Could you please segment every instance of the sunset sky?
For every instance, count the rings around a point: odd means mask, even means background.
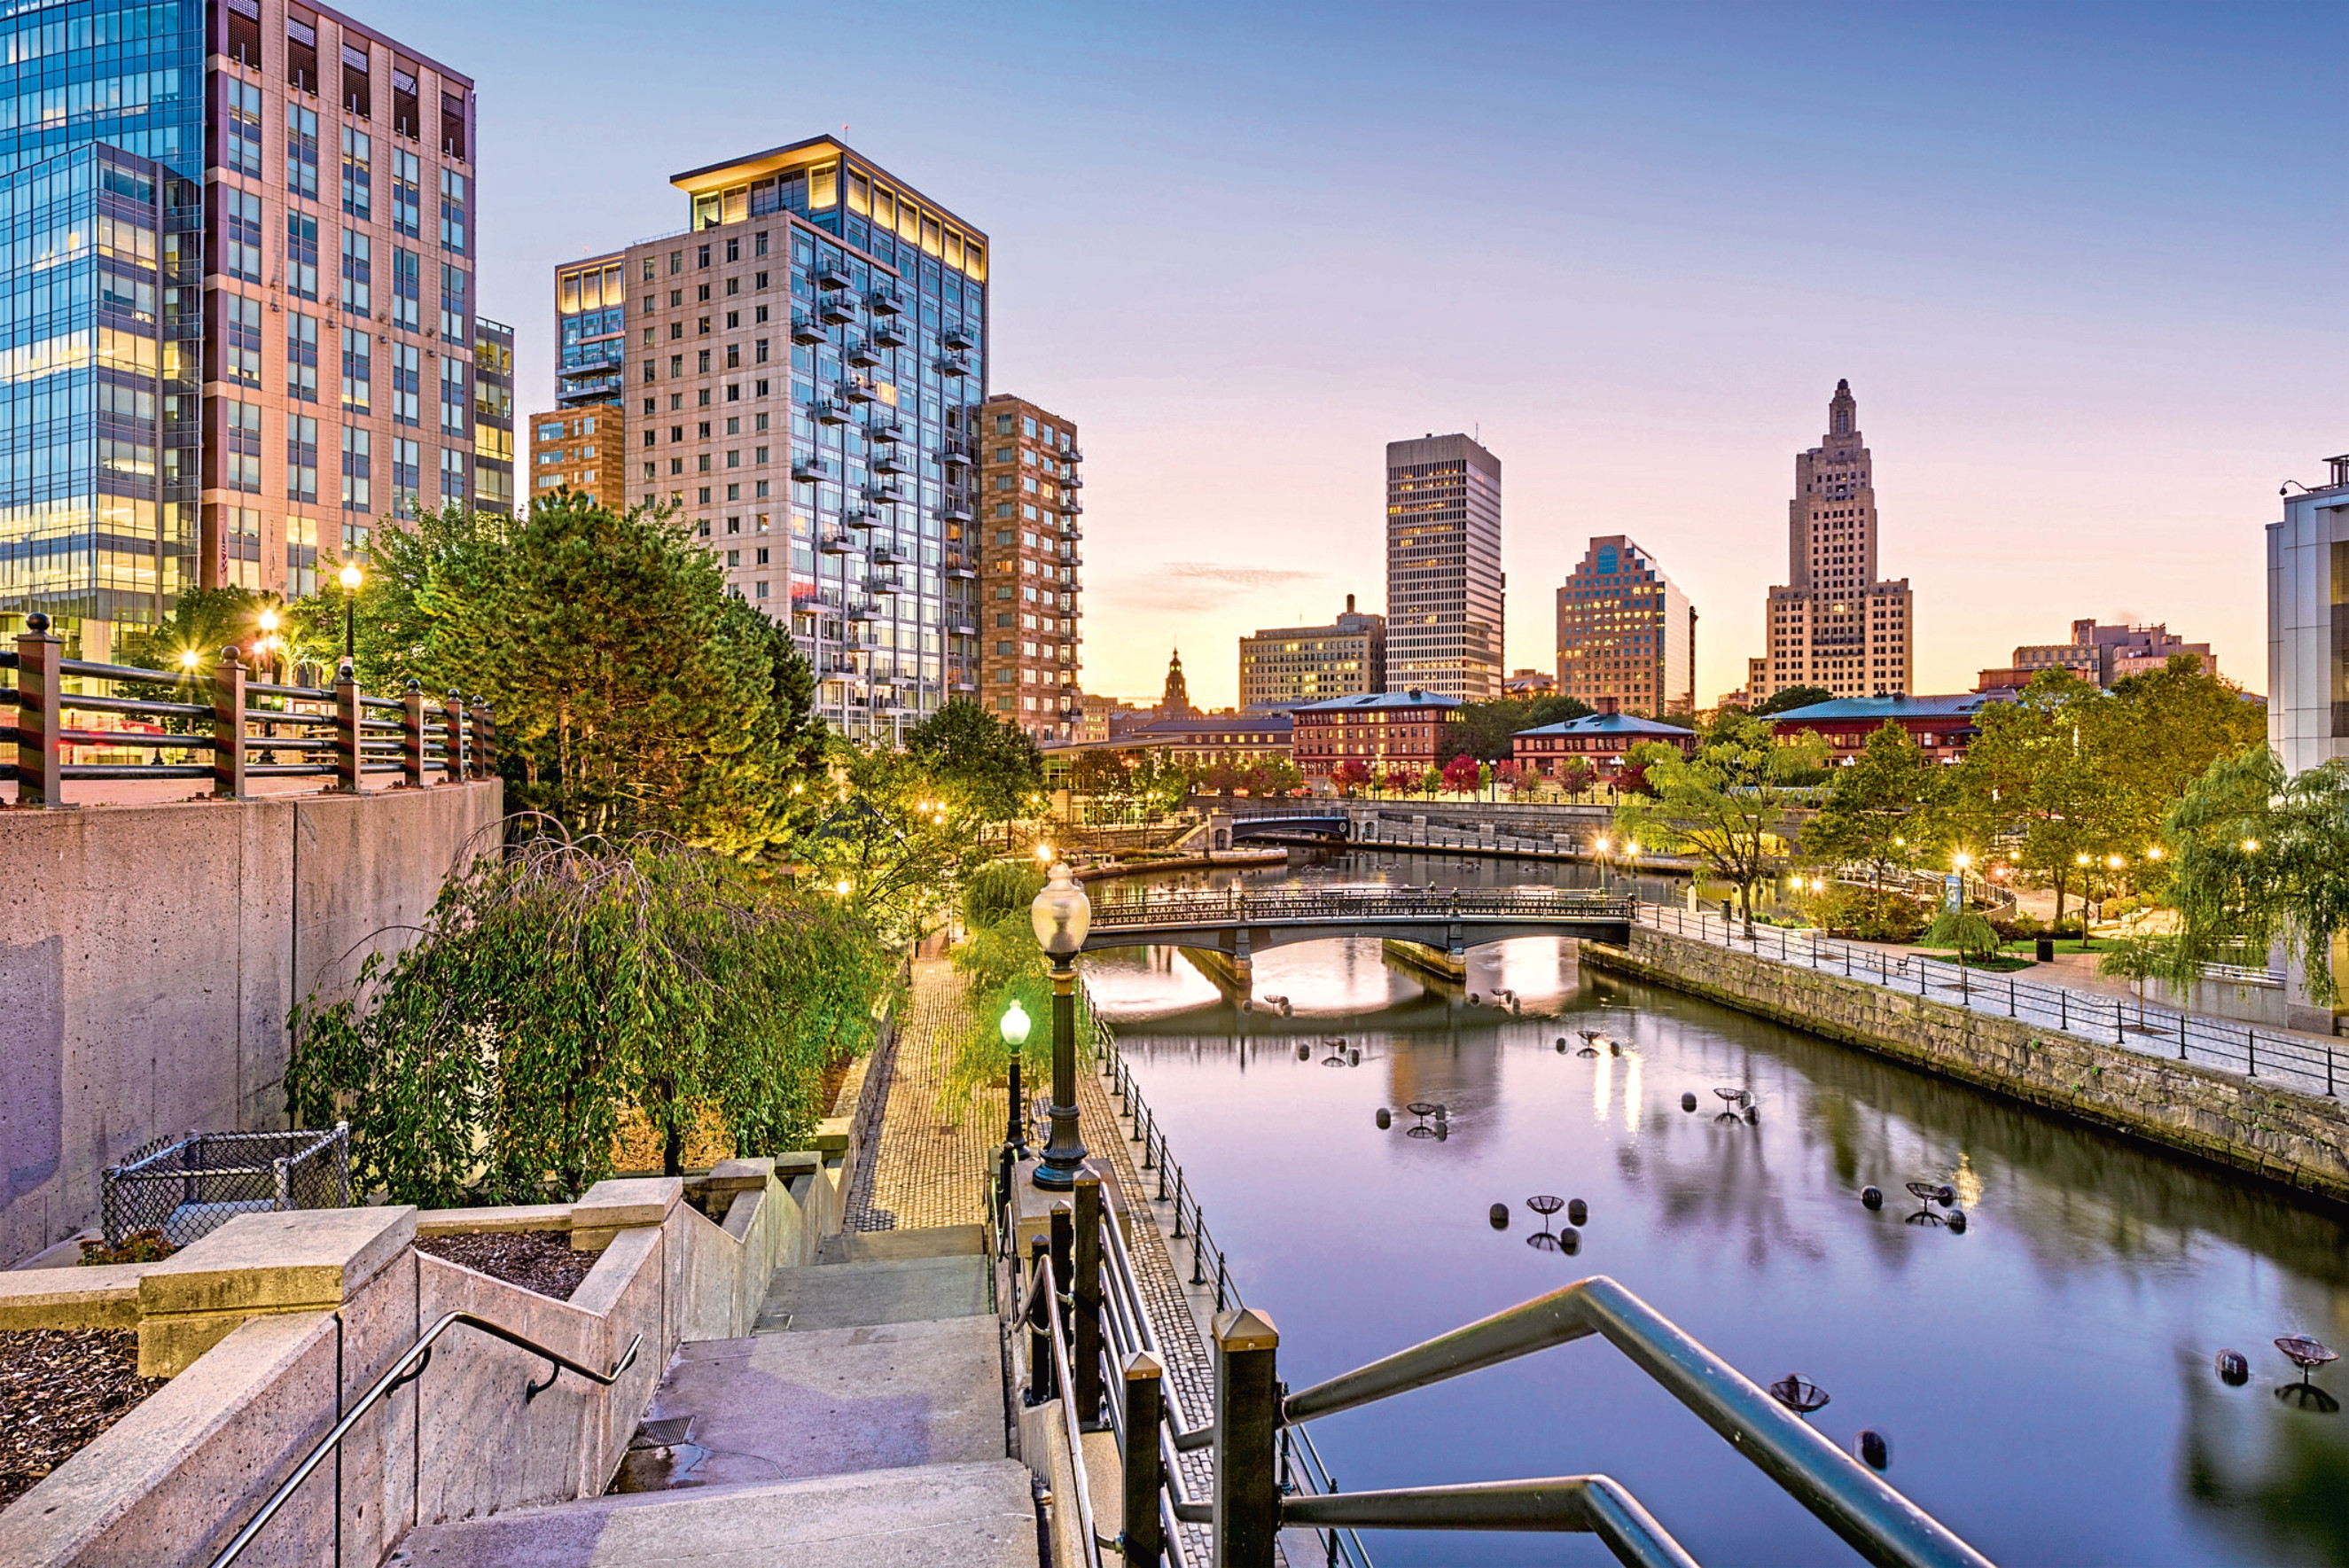
[[[550,404],[553,265],[685,225],[673,172],[830,130],[992,233],[992,384],[1075,418],[1087,452],[1086,689],[1148,698],[1179,643],[1195,700],[1232,702],[1237,634],[1332,615],[1348,592],[1383,608],[1382,444],[1400,436],[1472,430],[1504,460],[1508,664],[1552,667],[1552,593],[1592,533],[1627,532],[1656,554],[1698,605],[1700,701],[1736,686],[1761,640],[1765,589],[1783,579],[1794,454],[1819,439],[1834,381],[1849,377],[1876,463],[1884,570],[1916,587],[1919,691],[1961,691],[2021,642],[2060,641],[2075,616],[2158,621],[2215,645],[2223,672],[2264,689],[2262,540],[2280,484],[2349,447],[2342,366],[2349,165],[2336,86],[2349,10],[2337,5],[969,6],[443,3],[374,0],[367,18],[480,81],[483,312],[519,327],[522,413]]]

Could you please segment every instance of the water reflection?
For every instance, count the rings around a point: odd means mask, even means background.
[[[1834,1395],[1813,1422],[1846,1448],[1865,1426],[1892,1438],[1892,1480],[2002,1563],[2349,1563],[2349,1418],[2293,1409],[2272,1393],[2298,1375],[2270,1345],[2281,1334],[2349,1345],[2349,1233],[2339,1215],[1740,1014],[1577,970],[1554,941],[1474,950],[1466,985],[1439,991],[1385,964],[1374,941],[1287,946],[1258,956],[1256,990],[1294,997],[1297,1017],[1242,1014],[1189,964],[1164,951],[1089,956],[1091,980],[1248,1293],[1283,1328],[1283,1373],[1293,1385],[1331,1374],[1588,1273],[1610,1273],[1763,1383],[1795,1372]],[[1845,1548],[1611,1351],[1586,1343],[1328,1421],[1325,1446],[1350,1488],[1602,1470],[1627,1483],[1702,1561],[1743,1563],[1854,1561]],[[1605,1562],[1588,1540],[1386,1534],[1373,1542],[1381,1563]],[[1496,1201],[1524,1222],[1534,1193],[1587,1202],[1578,1257],[1525,1245],[1530,1223],[1496,1233],[1485,1212]],[[1426,882],[1454,874],[1422,857],[1385,857],[1289,874]],[[1906,1225],[1908,1181],[1949,1184],[1968,1228]],[[1447,1106],[1447,1138],[1409,1139],[1413,1101]],[[2239,1389],[2220,1383],[2211,1358],[2222,1345],[2244,1351],[2253,1376]],[[1746,1090],[1756,1118],[1717,1120],[1717,1087]],[[1518,1016],[1464,1002],[1499,985],[1519,993]],[[1320,1042],[1343,1036],[1361,1064],[1326,1068]],[[1585,1027],[1613,1037],[1621,1054],[1576,1055]],[[1523,879],[1504,862],[1477,862],[1459,877]],[[1870,1181],[1889,1195],[1878,1213],[1856,1201]],[[2349,1393],[2338,1367],[2315,1380]]]

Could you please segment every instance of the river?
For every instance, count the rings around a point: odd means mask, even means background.
[[[1384,963],[1376,941],[1327,940],[1257,954],[1254,995],[1289,997],[1295,1017],[1244,1013],[1171,948],[1089,954],[1084,972],[1248,1299],[1279,1326],[1282,1377],[1299,1387],[1593,1273],[1611,1275],[1761,1384],[1795,1372],[1831,1396],[1812,1423],[1847,1449],[1863,1427],[1889,1439],[1889,1480],[2002,1564],[2349,1563],[2349,1421],[2276,1397],[2297,1375],[2271,1342],[2299,1333],[2349,1349],[2349,1221],[2341,1213],[1705,1001],[1580,971],[1562,944],[1545,938],[1474,949],[1465,987],[1446,986]],[[1592,1338],[1315,1424],[1316,1441],[1347,1490],[1599,1471],[1624,1483],[1700,1561],[1717,1565],[1858,1562],[1831,1533],[1605,1343]],[[1318,853],[1247,877],[1250,886],[1388,882],[1488,886],[1590,880],[1585,870],[1391,854]],[[1590,1538],[1385,1532],[1364,1538],[1379,1565],[1609,1562]],[[1588,1202],[1577,1255],[1527,1243],[1546,1224],[1525,1202],[1537,1193]],[[1968,1225],[1909,1223],[1909,1180],[1952,1184]],[[1444,1105],[1444,1137],[1411,1137],[1410,1102]],[[2251,1382],[2229,1387],[2212,1364],[2222,1346],[2249,1357]],[[1722,1119],[1716,1087],[1748,1090],[1755,1119]],[[1585,1027],[1623,1042],[1623,1054],[1577,1055]],[[1465,1001],[1504,986],[1521,999],[1516,1015]],[[1325,1066],[1340,1037],[1361,1060]],[[1888,1195],[1877,1212],[1857,1199],[1870,1182]],[[2339,1366],[2316,1379],[2349,1398]]]

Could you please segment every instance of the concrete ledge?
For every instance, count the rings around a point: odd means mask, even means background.
[[[394,1260],[410,1253],[416,1231],[416,1210],[398,1206],[243,1214],[141,1274],[139,1283],[140,1373],[148,1377],[175,1377],[250,1317],[264,1315],[336,1310]]]
[[[140,1320],[140,1276],[160,1264],[140,1264],[0,1272],[0,1331],[96,1328],[136,1328]]]
[[[787,1182],[793,1177],[814,1174],[823,1169],[823,1155],[818,1150],[802,1150],[786,1153],[775,1158],[774,1166],[778,1179]]]
[[[823,1157],[843,1156],[848,1149],[853,1118],[843,1116],[835,1116],[820,1119],[813,1141],[814,1151]]]
[[[733,1192],[762,1190],[777,1169],[777,1161],[768,1156],[724,1161],[714,1165],[700,1184],[709,1191]]]
[[[632,1228],[661,1226],[683,1200],[684,1182],[680,1177],[621,1178],[596,1183],[570,1208],[574,1247],[585,1251],[603,1251],[619,1231]]]
[[[570,1230],[574,1206],[566,1204],[502,1206],[423,1212],[417,1216],[417,1233],[419,1237],[480,1233],[505,1233],[548,1230]]]

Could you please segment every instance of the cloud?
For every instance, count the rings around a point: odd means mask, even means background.
[[[1202,562],[1174,562],[1140,570],[1121,572],[1099,581],[1094,596],[1096,605],[1112,603],[1137,611],[1180,614],[1203,614],[1224,608],[1244,595],[1322,579],[1328,574],[1310,571]]]
[[[1240,589],[1258,589],[1280,586],[1288,583],[1318,580],[1328,574],[1316,572],[1192,562],[1167,563],[1160,570],[1169,575],[1216,583]]]

